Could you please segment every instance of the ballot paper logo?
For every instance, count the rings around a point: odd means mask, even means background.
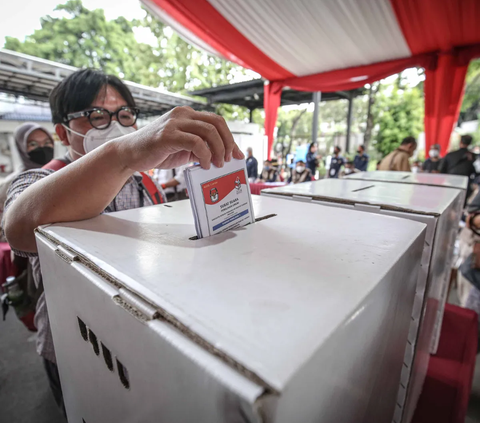
[[[238,176],[235,180],[235,187],[237,191],[237,194],[240,194],[242,192],[241,187],[242,186],[241,181],[239,177]]]
[[[219,200],[219,196],[217,188],[212,188],[210,191],[210,195],[211,201],[215,203],[216,202]]]

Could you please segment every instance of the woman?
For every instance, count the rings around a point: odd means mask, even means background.
[[[317,151],[317,147],[315,143],[311,143],[309,147],[309,150],[306,157],[306,166],[310,171],[312,176],[315,176],[317,167],[318,167],[319,163],[316,153]]]
[[[0,223],[2,219],[5,201],[7,196],[8,188],[15,177],[23,171],[40,168],[51,160],[52,160],[54,152],[54,141],[50,133],[44,128],[34,123],[24,123],[15,130],[14,137],[19,155],[22,162],[22,165],[19,171],[11,173],[3,182],[0,186]]]

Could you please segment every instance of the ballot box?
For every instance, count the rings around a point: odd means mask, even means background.
[[[464,190],[466,191],[468,186],[468,179],[466,176],[441,174],[427,173],[399,172],[395,171],[372,171],[368,172],[360,172],[351,174],[347,176],[348,179],[365,180],[383,182],[403,183],[446,187]]]
[[[427,224],[427,230],[418,280],[409,338],[405,355],[406,364],[402,373],[402,380],[394,422],[409,422],[412,416],[422,388],[428,366],[429,354],[437,342],[435,329],[438,316],[442,315],[449,284],[450,271],[453,258],[453,247],[463,202],[464,194],[462,190],[413,184],[394,184],[382,182],[347,179],[326,179],[316,182],[311,182],[261,191],[263,195],[341,208],[371,212],[380,215],[398,216]]]
[[[463,199],[462,204],[465,204],[465,198],[467,191],[469,180],[466,176],[441,174],[425,173],[399,172],[393,171],[374,171],[370,172],[359,172],[348,176],[348,179],[353,179],[383,182],[410,184],[421,185],[438,186],[463,190]],[[443,311],[447,295],[445,291],[435,324],[434,339],[431,348],[431,353],[435,354],[438,348],[438,344],[440,335],[443,318]],[[452,251],[449,251],[449,258],[453,253],[453,246],[451,246]]]
[[[409,220],[255,196],[253,200],[256,222],[245,227],[197,240],[190,204],[186,201],[103,215],[87,221],[41,227],[36,232],[50,321],[69,423],[127,422],[146,423],[227,422],[390,423],[394,415],[427,225]]]

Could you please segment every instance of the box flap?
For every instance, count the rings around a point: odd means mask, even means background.
[[[332,201],[345,204],[365,204],[379,206],[384,209],[435,215],[441,215],[463,191],[454,189],[432,186],[412,184],[396,184],[392,187],[392,183],[349,179],[329,179],[263,190],[262,193],[279,195],[308,197],[320,201]]]
[[[241,371],[247,369],[274,389],[281,391],[291,377],[321,346],[336,328],[348,321],[368,294],[381,282],[383,277],[423,232],[425,225],[414,221],[360,212],[253,196],[256,217],[272,214],[276,216],[243,228],[195,241],[190,239],[195,233],[190,204],[186,201],[103,215],[87,221],[48,226],[41,229],[43,234],[76,251],[84,262],[141,296],[160,310],[160,314],[186,334],[232,363],[239,363]]]
[[[392,171],[373,171],[369,172],[361,172],[350,175],[346,178],[350,179],[373,180],[378,181],[393,182],[424,185],[441,186],[466,190],[468,186],[468,179],[466,176],[441,174],[425,173],[402,172]]]

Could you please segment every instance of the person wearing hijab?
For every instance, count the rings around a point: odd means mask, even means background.
[[[54,151],[54,141],[48,130],[34,123],[24,123],[15,130],[14,137],[22,165],[19,171],[13,172],[4,180],[0,186],[0,223],[3,216],[3,210],[9,186],[15,177],[23,171],[40,168],[53,159]]]

